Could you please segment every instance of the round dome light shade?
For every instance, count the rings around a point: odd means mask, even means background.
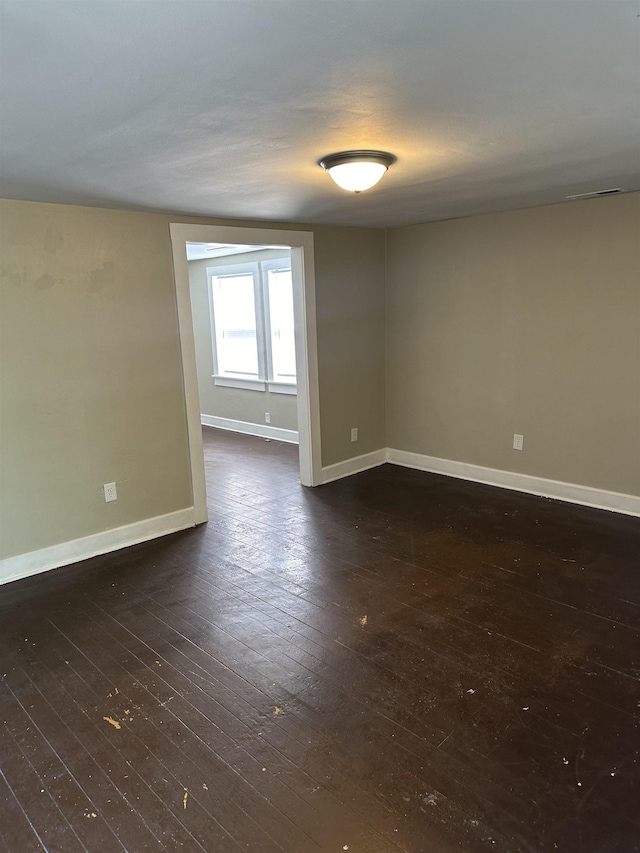
[[[337,185],[346,190],[358,193],[368,189],[377,184],[389,167],[395,160],[394,156],[385,152],[373,151],[350,151],[330,155],[322,159],[319,164],[326,170]]]
[[[387,170],[387,166],[378,163],[368,162],[354,162],[337,165],[332,167],[327,170],[334,182],[343,189],[357,193],[368,189],[377,184]]]

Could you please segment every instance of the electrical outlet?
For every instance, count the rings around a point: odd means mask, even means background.
[[[111,482],[113,483],[104,484],[103,488],[104,490],[104,496],[105,502],[117,501],[117,495],[116,482]]]
[[[523,446],[524,436],[520,434],[514,434],[513,443],[513,449],[520,451],[523,451]]]
[[[358,428],[356,427],[351,429],[351,442],[356,442],[358,439]]]
[[[271,422],[271,416],[269,412],[265,412],[265,423],[270,424]]]

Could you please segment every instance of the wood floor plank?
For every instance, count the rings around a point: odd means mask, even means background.
[[[251,848],[272,851],[281,849],[239,803],[235,802],[226,783],[226,769],[205,742],[206,732],[193,731],[193,720],[180,721],[171,710],[167,691],[160,697],[153,695],[140,680],[142,673],[135,667],[129,667],[126,655],[114,656],[110,653],[109,636],[93,624],[71,631],[74,644],[61,634],[57,641],[62,652],[80,670],[99,703],[94,712],[98,720],[105,715],[122,727],[109,735],[115,740],[123,741],[120,748],[134,766],[139,767],[138,759],[144,761],[146,775],[149,766],[159,765],[158,776],[168,784],[162,788],[163,796],[174,811],[183,808],[183,822],[198,840],[207,846],[215,841],[221,850],[237,850],[248,844]],[[77,643],[87,661],[78,660],[73,648]],[[142,755],[139,748],[143,745],[146,749]],[[186,809],[184,795],[188,791]]]
[[[67,820],[48,790],[46,781],[39,776],[5,725],[0,740],[0,765],[7,787],[11,792],[6,805],[15,809],[13,818],[6,814],[0,822],[6,833],[13,831],[15,817],[19,817],[15,810],[19,806],[38,840],[46,849],[58,853],[73,853],[86,850],[71,823]],[[15,790],[22,792],[20,802],[13,793]],[[9,841],[4,841],[5,845],[9,848]]]
[[[174,849],[180,846],[203,850],[193,836],[179,820],[182,804],[178,801],[172,811],[170,803],[165,803],[151,783],[158,780],[143,777],[136,769],[136,762],[128,759],[119,742],[121,739],[110,725],[105,725],[105,718],[99,716],[97,704],[83,701],[86,694],[86,684],[73,668],[70,661],[66,662],[66,677],[63,684],[55,675],[56,664],[61,660],[52,653],[55,644],[51,640],[35,655],[32,650],[27,664],[30,676],[35,679],[64,718],[73,720],[73,731],[77,738],[98,763],[118,790],[143,816],[147,825],[165,849]]]
[[[636,519],[386,465],[311,491],[299,486],[296,447],[204,428],[210,524],[9,585],[0,597],[0,723],[0,850],[104,853],[183,850],[204,853],[327,853],[344,850],[360,853],[635,853],[640,847],[640,524]]]
[[[22,786],[18,783],[18,793],[9,783],[4,771],[0,768],[0,839],[1,849],[8,851],[12,850],[23,850],[29,853],[46,850],[45,843],[38,834],[24,807],[20,793]]]
[[[67,821],[72,826],[84,845],[89,850],[121,851],[125,849],[109,825],[99,813],[95,804],[82,787],[82,780],[77,780],[66,762],[74,758],[71,750],[59,754],[49,738],[49,733],[42,730],[28,713],[35,699],[32,690],[21,696],[10,690],[15,702],[5,713],[5,725],[12,739],[29,761]],[[28,802],[28,794],[33,794],[34,788],[20,790],[20,802]],[[13,673],[9,668],[8,677]]]

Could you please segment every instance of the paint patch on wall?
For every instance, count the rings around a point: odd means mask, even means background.
[[[112,284],[115,278],[115,266],[113,262],[109,261],[104,263],[101,268],[92,270],[89,274],[89,289],[95,292],[103,290],[106,287]]]
[[[45,273],[37,279],[34,283],[35,288],[39,290],[43,290],[52,288],[58,283],[64,280],[60,278],[56,278],[52,277],[49,273]]]
[[[26,271],[24,268],[20,269],[15,263],[11,263],[8,267],[3,268],[0,272],[0,277],[6,279],[8,284],[15,287],[20,287],[26,280]]]

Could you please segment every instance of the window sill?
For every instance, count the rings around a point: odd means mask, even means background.
[[[213,375],[212,378],[215,385],[219,386],[258,391],[268,391],[276,394],[297,395],[297,385],[283,382],[248,379],[236,377]]]
[[[245,378],[213,375],[214,384],[220,386],[244,389],[248,390],[263,391],[267,389],[266,383],[262,380],[244,379]]]
[[[268,390],[272,393],[291,395],[297,395],[297,385],[295,384],[268,380],[267,382]]]

